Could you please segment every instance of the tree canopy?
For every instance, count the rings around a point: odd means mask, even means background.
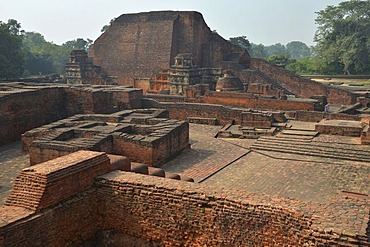
[[[229,39],[231,43],[240,47],[248,50],[252,57],[259,58],[267,58],[275,55],[286,54],[290,58],[299,58],[304,57],[311,56],[311,50],[305,43],[298,41],[294,41],[290,42],[286,45],[279,43],[274,44],[269,46],[266,46],[262,44],[258,44],[250,43],[246,36],[239,36],[237,37],[233,37]]]
[[[24,54],[22,50],[22,38],[23,32],[21,29],[21,25],[15,20],[11,19],[6,23],[0,21],[0,78],[7,78],[18,77],[23,74],[24,66]]]
[[[244,49],[249,50],[251,46],[250,42],[249,41],[246,36],[239,36],[237,37],[232,37],[229,39],[231,43],[240,47]]]
[[[115,18],[114,18],[110,20],[109,24],[105,25],[101,28],[101,32],[103,32],[103,33],[107,31],[115,20],[117,19]]]
[[[70,52],[75,49],[81,49],[88,50],[89,46],[92,44],[92,40],[88,39],[77,38],[76,40],[67,41],[61,45],[58,45],[51,42],[46,41],[43,35],[39,33],[35,32],[25,32],[23,39],[23,49],[26,55],[26,62],[25,67],[26,75],[50,74],[53,73],[64,73],[65,65],[68,60]]]
[[[88,50],[93,41],[89,39],[78,38],[74,40],[71,40],[59,45],[46,41],[42,34],[35,32],[26,32],[21,29],[21,24],[15,20],[11,19],[6,23],[0,21],[0,78],[16,78],[33,75],[57,73],[64,74],[65,65],[68,60],[71,51],[75,49],[81,49]]]
[[[370,72],[370,61],[369,57],[370,51],[370,0],[351,0],[340,3],[338,6],[329,6],[325,9],[317,12],[316,22],[318,25],[318,29],[315,35],[315,40],[317,44],[315,51],[319,59],[326,62],[327,70],[333,70],[333,72],[342,72],[346,74],[355,73],[363,73]]]
[[[290,58],[298,58],[307,57],[311,56],[311,51],[309,47],[304,43],[300,41],[291,41],[293,42],[289,42],[286,46],[286,52],[289,54]]]

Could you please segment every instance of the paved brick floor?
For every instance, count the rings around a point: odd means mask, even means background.
[[[235,160],[243,156],[249,152],[249,150],[241,146],[239,146],[235,143],[223,141],[222,139],[214,138],[221,126],[212,126],[192,124],[190,126],[190,137],[191,149],[182,152],[179,156],[163,165],[161,168],[169,172],[182,174],[192,178],[196,181],[199,181],[214,173],[233,162]]]
[[[12,184],[15,179],[20,171],[25,167],[29,166],[29,157],[28,153],[22,152],[21,147],[21,141],[16,142],[2,146],[0,146],[0,205],[3,204],[10,191],[12,187]]]
[[[294,157],[284,153],[285,158],[290,158],[293,160],[286,160],[276,159],[255,152],[251,152],[226,168],[204,181],[205,184],[212,185],[229,189],[235,189],[244,191],[289,197],[304,200],[323,203],[327,201],[341,191],[349,191],[364,194],[370,194],[370,165],[365,163],[351,162],[323,163],[295,160]]]
[[[191,124],[190,129],[190,138],[193,143],[192,149],[185,152],[164,166],[165,170],[185,174],[192,177],[206,185],[220,187],[232,191],[236,190],[256,195],[255,200],[265,194],[267,196],[260,203],[292,207],[291,200],[296,201],[297,211],[313,217],[313,227],[321,229],[330,229],[355,233],[365,234],[368,226],[370,202],[369,196],[370,192],[370,163],[358,162],[274,152],[260,152],[248,151],[255,140],[247,139],[217,139],[213,138],[219,127],[204,126]],[[317,141],[350,143],[357,144],[359,139],[335,136],[320,136]]]

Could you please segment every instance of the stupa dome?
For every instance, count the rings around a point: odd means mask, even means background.
[[[225,70],[224,73],[224,77],[219,78],[216,85],[216,91],[239,91],[243,90],[243,84],[239,78],[233,74],[231,70]]]

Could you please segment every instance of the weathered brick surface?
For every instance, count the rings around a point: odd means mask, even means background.
[[[50,148],[46,148],[38,146],[31,146],[28,151],[29,151],[30,159],[30,165],[34,165],[51,160],[56,158],[59,157],[78,151],[78,149],[72,150],[57,150]]]
[[[153,177],[148,179],[144,176],[137,174],[130,175],[122,172],[114,172],[99,178],[98,196],[101,203],[99,210],[104,223],[101,229],[106,230],[115,229],[116,235],[114,240],[119,240],[122,233],[123,238],[127,235],[138,237],[148,241],[147,247],[150,243],[168,246],[297,246],[313,246],[336,245],[349,246],[362,243],[366,246],[366,237],[347,235],[345,233],[316,229],[311,226],[316,219],[312,218],[312,212],[306,210],[310,205],[296,200],[269,197],[260,195],[220,190],[210,187]],[[301,211],[299,205],[306,205]]]
[[[169,159],[175,156],[185,149],[189,147],[189,124],[185,122],[163,118],[168,116],[168,111],[161,109],[136,109],[118,112],[111,114],[76,115],[66,119],[28,131],[22,135],[24,149],[29,151],[31,165],[37,164],[49,160],[80,150],[88,150],[105,152],[111,154],[122,155],[128,157],[130,161],[143,163],[153,166],[159,166]]]
[[[313,122],[318,122],[322,120],[325,116],[324,117],[324,112],[306,111],[293,111],[289,112],[286,112],[289,117],[293,119],[298,121]],[[336,119],[341,120],[348,120],[357,121],[361,120],[361,117],[357,115],[353,115],[338,113],[329,113],[328,118],[332,120]]]
[[[319,105],[315,102],[311,100],[298,99],[292,100],[271,99],[249,95],[245,93],[236,93],[214,92],[210,92],[202,98],[202,103],[213,104],[219,104],[227,106],[240,107],[259,109],[282,110],[302,110],[311,111],[319,109]]]
[[[0,88],[6,91],[0,91],[0,124],[1,128],[0,135],[0,145],[5,144],[20,138],[21,134],[25,131],[43,124],[51,122],[67,116],[64,104],[64,98],[65,96],[62,90],[57,87],[31,88],[19,88],[8,86],[6,88],[4,84],[0,86]]]
[[[21,247],[26,246],[39,247],[80,246],[86,241],[85,246],[94,246],[93,243],[88,241],[99,230],[99,216],[97,213],[98,201],[97,201],[95,189],[91,189],[72,198],[66,202],[36,213],[31,213],[26,210],[23,214],[19,212],[19,209],[24,210],[20,208],[11,206],[6,206],[0,207],[0,246],[9,247]],[[3,222],[4,216],[14,215],[13,217],[9,217]]]
[[[318,102],[314,100],[304,99],[291,99],[287,100],[264,98],[245,93],[241,93],[213,92],[209,91],[205,96],[194,98],[187,98],[175,96],[159,95],[147,95],[146,94],[144,104],[146,103],[146,98],[155,100],[161,102],[174,102],[178,103],[183,102],[205,104],[213,104],[226,106],[233,107],[237,107],[250,108],[264,110],[280,110],[291,111],[295,110],[300,111],[309,111],[320,110],[321,106]]]
[[[138,174],[116,171],[97,178],[95,186],[85,191],[47,209],[33,213],[16,207],[7,206],[0,208],[0,246],[129,246],[133,244],[137,246],[295,246],[351,246],[356,245],[369,246],[365,236],[342,232],[338,229],[328,229],[320,228],[320,221],[330,220],[330,215],[336,215],[342,208],[329,206],[323,214],[311,210],[319,206],[302,201],[228,190],[223,190],[197,184]],[[343,206],[348,207],[353,201],[346,201]]]
[[[242,108],[234,108],[217,104],[203,104],[199,103],[177,102],[162,102],[148,98],[143,98],[143,107],[153,107],[165,109],[168,111],[171,119],[176,119],[199,123],[207,123],[211,125],[217,124],[224,125],[228,124],[234,121],[235,123],[250,126],[247,122],[252,122],[252,115],[266,115],[266,117],[259,118],[254,121],[260,123],[266,127],[270,126],[272,121],[281,122],[285,122],[286,120],[282,112],[266,113],[262,113],[261,111]]]
[[[250,64],[250,68],[257,70],[279,82],[283,86],[295,94],[301,97],[308,98],[314,95],[325,95],[330,103],[345,105],[352,104],[356,102],[356,96],[348,90],[333,87],[298,76],[292,73],[277,67],[269,64],[261,59],[252,58]]]
[[[0,84],[0,125],[2,129],[0,132],[0,145],[5,144],[20,139],[21,134],[30,129],[67,117],[80,113],[111,113],[120,110],[137,108],[141,108],[141,102],[142,90],[123,87],[97,86],[86,86],[82,87],[57,84],[39,85],[37,84],[11,83]]]
[[[166,109],[169,113],[170,119],[177,119],[186,121],[190,117],[216,118],[219,124],[223,125],[229,123],[233,120],[240,124],[240,119],[243,109],[238,109],[220,105],[204,104],[173,102],[160,102],[155,100],[144,98],[143,103],[144,107],[152,107]]]
[[[357,121],[334,120],[329,120],[325,119],[315,125],[315,130],[320,133],[323,134],[336,135],[347,136],[360,137],[364,128],[364,125]]]
[[[258,127],[262,127],[267,128],[271,127],[272,123],[274,120],[274,118],[272,114],[271,113],[267,113],[247,112],[243,112],[241,116],[241,126]]]
[[[243,49],[235,46],[210,30],[204,21],[200,13],[192,11],[157,11],[135,14],[125,14],[120,16],[113,22],[108,31],[102,34],[94,43],[89,51],[94,60],[94,64],[101,66],[110,75],[117,76],[117,80],[120,85],[133,85],[135,78],[151,78],[162,69],[168,68],[173,64],[175,56],[181,53],[192,53],[194,57],[194,63],[200,67],[221,67],[221,63],[229,55],[234,52],[246,53]],[[249,58],[249,54],[246,58],[245,64]]]
[[[23,169],[15,181],[13,190],[5,203],[6,206],[14,206],[23,207],[32,210],[40,210],[56,204],[65,199],[83,191],[90,187],[93,183],[96,176],[109,172],[111,168],[110,161],[106,154],[87,151],[80,151],[63,157],[57,158],[38,165]]]

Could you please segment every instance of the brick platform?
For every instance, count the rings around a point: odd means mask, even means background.
[[[100,114],[78,115],[31,130],[22,135],[23,147],[25,150],[29,150],[31,166],[48,160],[80,150],[85,150],[100,151],[128,157],[133,162],[145,163],[150,166],[159,166],[166,161],[189,147],[188,126],[187,122],[167,119],[168,114],[166,110],[156,109],[142,109],[138,110],[130,110],[122,111],[111,114]]]

